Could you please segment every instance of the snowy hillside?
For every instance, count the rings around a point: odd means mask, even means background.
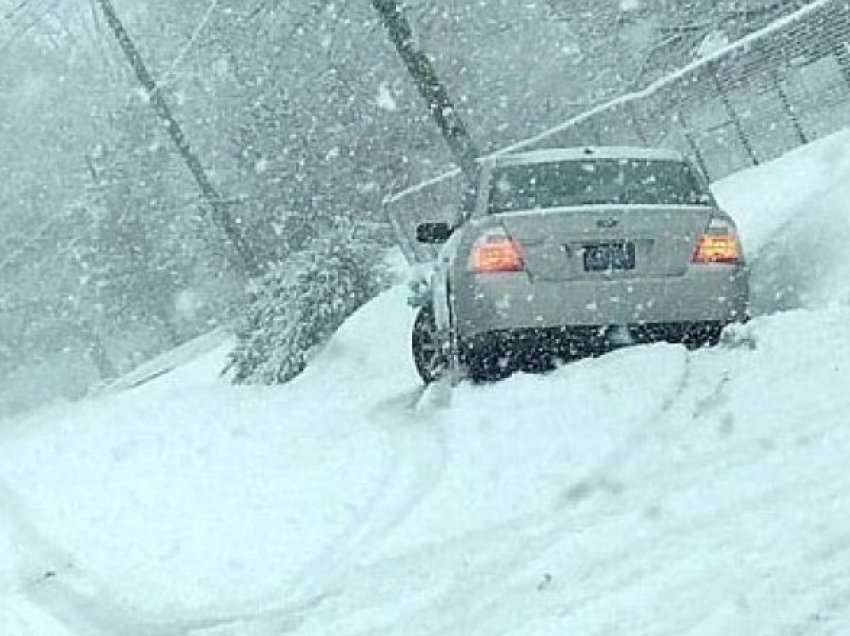
[[[850,252],[850,130],[716,185],[717,196],[738,219],[753,268],[756,307],[763,315],[730,333],[718,349],[690,352],[671,344],[632,348],[565,367],[546,376],[518,376],[496,385],[420,388],[406,348],[412,317],[402,289],[392,290],[354,315],[306,373],[285,388],[233,388],[217,376],[227,350],[219,348],[132,390],[110,393],[79,404],[0,423],[0,635],[66,635],[477,634],[559,635],[564,634],[844,634],[850,621],[850,477]]]

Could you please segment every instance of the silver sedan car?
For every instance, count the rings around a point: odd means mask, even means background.
[[[717,205],[703,176],[680,154],[666,149],[598,147],[553,149],[499,157],[483,162],[477,191],[454,223],[425,223],[417,226],[417,241],[441,245],[426,296],[416,319],[412,341],[414,362],[424,382],[432,382],[448,370],[457,370],[477,380],[499,379],[516,370],[545,370],[558,362],[601,353],[625,344],[667,341],[694,347],[717,344],[723,327],[748,318],[748,274],[740,239],[733,219]]]

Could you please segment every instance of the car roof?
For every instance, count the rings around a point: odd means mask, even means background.
[[[651,160],[684,161],[684,156],[673,149],[621,146],[585,146],[583,147],[549,148],[521,153],[501,155],[487,160],[488,164],[496,166],[541,163],[560,161],[573,161],[595,159],[626,159]]]

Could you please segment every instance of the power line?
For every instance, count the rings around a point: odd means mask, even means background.
[[[255,258],[241,227],[224,204],[223,199],[206,173],[200,160],[193,150],[181,126],[175,118],[156,81],[150,73],[132,39],[116,13],[111,0],[96,0],[101,9],[114,36],[142,86],[145,90],[150,104],[158,118],[163,122],[166,131],[194,179],[199,189],[210,208],[213,222],[221,229],[243,273],[248,276],[255,276],[262,273],[261,267]]]
[[[5,53],[19,38],[28,33],[39,24],[50,14],[57,8],[62,0],[54,0],[46,5],[42,5],[44,9],[35,19],[26,24],[11,35],[0,47],[0,54]]]
[[[23,0],[15,6],[8,10],[3,14],[3,18],[9,20],[13,19],[13,18],[35,0]]]
[[[219,0],[212,0],[208,8],[195,28],[189,40],[181,50],[172,63],[168,71],[160,82],[161,87],[168,85],[176,77],[178,68],[183,60],[209,23],[219,3]]]
[[[38,10],[46,7],[49,0],[24,0],[13,9],[7,12],[2,18],[8,26],[10,31],[13,32],[19,27],[25,27],[28,18],[35,14]]]
[[[49,0],[23,0],[12,9],[7,11],[3,16],[0,22],[4,28],[3,29],[4,35],[8,35],[9,40],[19,37],[21,31],[26,29],[28,16],[33,15],[39,8],[39,3],[43,3],[40,8],[44,8]]]

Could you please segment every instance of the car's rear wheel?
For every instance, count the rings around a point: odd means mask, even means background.
[[[512,360],[507,356],[500,352],[491,350],[479,352],[467,356],[466,363],[467,376],[474,383],[493,382],[507,378],[512,374],[513,370]]]
[[[540,344],[511,332],[484,334],[465,342],[461,345],[461,358],[466,368],[468,377],[474,382],[492,382],[507,378],[516,371],[541,372],[553,368],[552,355]]]
[[[420,308],[414,323],[411,342],[413,359],[417,371],[424,383],[429,384],[441,378],[447,370],[449,361],[444,344],[439,336],[432,306],[428,305]]]
[[[682,343],[690,350],[694,350],[706,347],[713,347],[719,344],[722,332],[725,325],[718,323],[711,323],[694,327],[682,337]]]

